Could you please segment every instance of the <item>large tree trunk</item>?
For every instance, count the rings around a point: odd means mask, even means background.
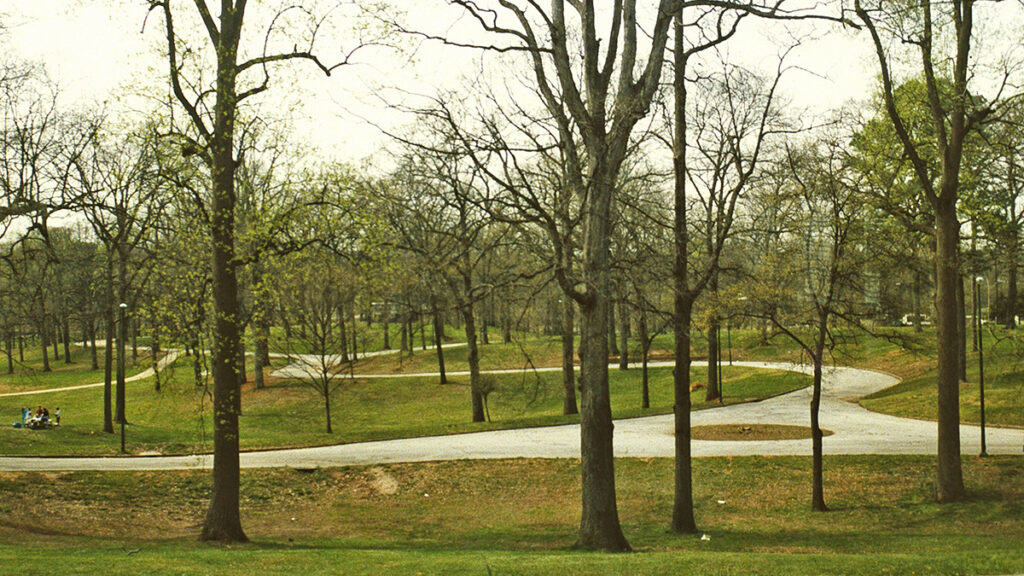
[[[236,197],[234,186],[235,162],[233,151],[236,98],[237,44],[241,28],[242,13],[221,14],[221,31],[217,49],[216,101],[214,108],[214,128],[211,140],[212,206],[210,212],[212,254],[212,291],[215,321],[213,346],[214,412],[214,456],[211,500],[202,528],[200,539],[206,541],[237,542],[248,541],[240,522],[239,417],[241,410],[241,394],[238,374],[241,345],[237,322],[239,316],[238,287],[235,267],[234,220]]]
[[[563,415],[569,415],[578,414],[576,395],[575,352],[575,303],[571,298],[565,297],[562,300],[561,333],[562,355],[563,410]]]
[[[959,414],[959,378],[957,310],[957,285],[959,281],[959,268],[957,258],[957,247],[959,240],[955,190],[951,191],[944,190],[935,204],[936,258],[936,283],[935,302],[938,357],[938,460],[937,473],[938,487],[937,496],[940,503],[960,500],[965,497],[960,457]],[[956,185],[955,175],[951,185]]]
[[[610,209],[616,177],[616,151],[606,151],[590,160],[592,167],[588,202],[585,207],[583,261],[586,290],[585,301],[581,303],[581,340],[580,345],[581,367],[581,419],[582,514],[578,546],[611,551],[627,551],[630,547],[622,532],[618,515],[615,491],[613,428],[608,381],[608,363],[609,327],[611,318],[609,241],[610,235]]]
[[[683,39],[684,27],[681,10],[674,17],[674,52],[675,76],[673,80],[674,150],[673,166],[674,178],[674,268],[673,272],[675,365],[673,375],[675,454],[674,485],[674,498],[671,528],[676,533],[693,533],[697,531],[693,507],[691,451],[690,339],[693,299],[689,288],[688,269],[688,236],[685,181],[686,175],[686,90],[684,72],[687,66]]]

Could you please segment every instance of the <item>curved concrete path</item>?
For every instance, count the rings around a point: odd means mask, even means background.
[[[460,459],[511,458],[570,458],[579,456],[579,425],[556,426],[348,444],[312,448],[242,453],[242,468],[281,467],[316,467]],[[821,425],[835,434],[824,439],[825,454],[934,454],[936,450],[936,423],[895,417],[868,411],[855,403],[856,398],[896,384],[897,378],[876,372],[851,368],[831,368],[825,372],[821,410]],[[50,458],[0,457],[0,471],[108,470],[149,470],[211,468],[213,458],[208,455],[167,457]],[[809,387],[766,400],[693,412],[692,425],[763,423],[809,425]],[[617,456],[642,457],[670,457],[674,455],[673,418],[671,414],[615,421],[615,452]],[[810,440],[763,441],[692,441],[693,456],[786,455],[810,455]],[[986,434],[989,454],[1021,454],[1024,439],[1024,429],[989,428]],[[980,432],[977,426],[961,426],[962,452],[975,455],[979,450]],[[737,365],[809,372],[811,367],[788,364],[738,362]]]
[[[101,383],[69,386],[57,388],[41,389],[4,393],[0,393],[0,398],[56,393],[84,389],[103,387],[106,383],[100,382]],[[169,351],[158,362],[158,368],[162,370],[179,356],[179,351]],[[126,378],[124,382],[132,382],[144,379],[154,375],[154,369],[151,367],[133,376]]]

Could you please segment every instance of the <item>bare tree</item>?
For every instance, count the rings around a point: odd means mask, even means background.
[[[237,122],[241,103],[269,90],[272,70],[281,63],[298,60],[310,62],[327,75],[348,62],[355,50],[343,51],[337,63],[324,64],[314,52],[314,43],[324,19],[310,16],[303,46],[280,29],[287,20],[282,14],[298,7],[286,7],[271,14],[262,39],[262,49],[252,56],[243,51],[242,32],[249,6],[247,0],[221,0],[218,15],[213,12],[207,0],[193,0],[193,11],[186,8],[176,9],[173,0],[148,0],[149,10],[162,16],[166,37],[167,60],[171,89],[187,120],[187,129],[174,131],[185,155],[197,155],[208,170],[210,179],[209,222],[212,245],[212,291],[214,303],[214,467],[211,500],[201,533],[201,539],[228,542],[247,541],[239,516],[238,417],[242,408],[238,375],[241,340],[238,325],[239,306],[235,251],[236,167]],[[187,46],[183,32],[191,23],[206,33],[205,47]],[[214,69],[213,81],[204,78],[201,72],[210,67]],[[196,18],[179,29],[188,11]],[[361,41],[356,43],[356,49],[367,44]]]
[[[887,114],[934,215],[935,261],[935,318],[938,354],[938,414],[937,499],[941,502],[957,501],[966,497],[961,466],[959,428],[960,331],[958,327],[958,291],[962,290],[958,253],[959,227],[957,212],[965,143],[969,133],[993,111],[988,107],[972,108],[969,82],[972,65],[972,50],[976,0],[960,0],[939,5],[927,0],[912,4],[855,0],[853,8],[870,37],[879,63],[882,84],[881,93]],[[897,105],[893,64],[900,56],[890,48],[893,37],[914,48],[923,78],[932,130],[927,142],[916,142],[908,129],[908,121]],[[950,100],[945,103],[941,95],[939,69],[947,59],[952,62],[950,78],[952,85]],[[933,173],[925,158],[925,148],[935,149],[939,158],[938,174]]]

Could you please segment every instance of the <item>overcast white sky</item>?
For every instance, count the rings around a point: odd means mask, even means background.
[[[166,81],[166,68],[151,42],[162,30],[162,21],[154,15],[147,27],[148,40],[142,33],[145,10],[142,2],[123,0],[0,0],[0,17],[8,31],[0,44],[9,48],[13,57],[43,63],[61,88],[66,105],[117,100],[127,86],[149,83],[157,87]],[[316,76],[310,69],[300,84],[286,80],[272,87],[272,96],[299,102],[295,111],[289,111],[293,127],[326,157],[356,162],[371,155],[387,141],[377,130],[359,117],[369,117],[384,125],[396,126],[409,120],[387,110],[372,97],[379,85],[398,85],[415,92],[429,93],[437,86],[453,82],[473,63],[474,51],[432,46],[421,49],[414,60],[383,51],[365,52],[362,66],[341,70],[328,80]],[[801,46],[789,61],[801,69],[788,74],[783,87],[795,106],[819,112],[870,95],[876,66],[864,34],[836,31]],[[728,49],[731,59],[751,65],[764,64],[774,67],[775,51],[762,26],[747,25],[743,36],[731,41]],[[436,29],[448,28],[455,12],[445,9],[442,1],[417,2],[396,0],[396,4],[411,10],[414,23]],[[297,89],[302,97],[293,98]]]

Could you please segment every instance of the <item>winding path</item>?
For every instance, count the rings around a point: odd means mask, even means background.
[[[461,459],[514,458],[570,458],[579,456],[579,425],[554,426],[347,444],[309,448],[241,453],[240,463],[243,469],[286,466],[299,468]],[[936,450],[936,423],[902,418],[867,411],[856,403],[857,398],[896,384],[897,378],[877,372],[851,368],[832,368],[825,371],[820,425],[835,434],[824,439],[825,454],[934,454]],[[211,468],[212,455],[182,456],[74,458],[0,457],[0,471],[117,470],[150,470]],[[758,402],[726,406],[693,412],[692,425],[753,423],[809,425],[810,387]],[[669,457],[674,455],[673,418],[672,414],[615,421],[615,452],[617,456],[640,457]],[[693,456],[788,455],[810,455],[810,440],[758,441],[692,441]],[[988,427],[987,442],[989,454],[1020,454],[1024,443],[1024,430]],[[977,454],[981,435],[978,426],[963,425],[960,430],[963,453]],[[809,372],[809,366],[778,363],[736,362],[742,366]],[[671,365],[657,362],[651,366]]]
[[[70,386],[3,393],[0,393],[0,398],[32,395],[47,394],[84,389],[103,387],[105,383],[100,381],[100,383]],[[157,363],[157,367],[161,370],[178,358],[180,352],[176,350],[172,350],[167,352]],[[154,369],[151,367],[133,376],[125,378],[125,382],[132,382],[144,379],[154,375]]]

